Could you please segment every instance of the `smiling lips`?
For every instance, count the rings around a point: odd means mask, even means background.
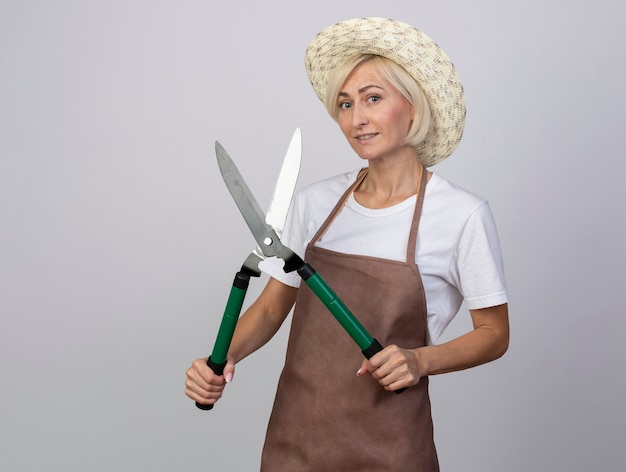
[[[356,136],[356,138],[359,142],[366,141],[370,139],[375,137],[378,134],[376,133],[372,133],[368,134],[365,134]]]

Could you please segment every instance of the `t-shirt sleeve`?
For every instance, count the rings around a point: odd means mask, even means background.
[[[487,202],[483,202],[469,216],[460,236],[457,248],[456,267],[454,268],[458,278],[458,288],[465,300],[468,309],[480,309],[503,304],[508,302],[503,260],[497,229],[491,210]]]

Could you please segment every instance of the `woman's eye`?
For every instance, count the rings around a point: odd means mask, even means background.
[[[375,95],[368,97],[368,101],[371,103],[374,103],[380,100],[380,97],[376,95]]]
[[[345,110],[350,108],[351,106],[351,104],[347,102],[343,102],[339,104],[339,108],[342,110]]]

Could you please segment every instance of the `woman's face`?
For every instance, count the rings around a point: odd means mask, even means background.
[[[396,151],[401,148],[410,128],[414,113],[413,107],[400,93],[393,85],[383,78],[374,65],[370,62],[365,62],[354,69],[347,78],[340,91],[337,102],[339,108],[338,119],[339,126],[353,149],[361,157],[367,160],[393,156]]]

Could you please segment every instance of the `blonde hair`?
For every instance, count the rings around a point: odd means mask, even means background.
[[[431,121],[431,115],[429,103],[423,91],[415,79],[402,67],[389,59],[378,55],[367,54],[352,57],[336,66],[330,74],[327,84],[325,103],[325,107],[332,118],[337,122],[339,113],[338,97],[342,87],[350,73],[365,62],[371,62],[381,77],[389,82],[412,106],[414,110],[414,115],[412,123],[404,143],[417,148],[425,139],[430,129]]]

